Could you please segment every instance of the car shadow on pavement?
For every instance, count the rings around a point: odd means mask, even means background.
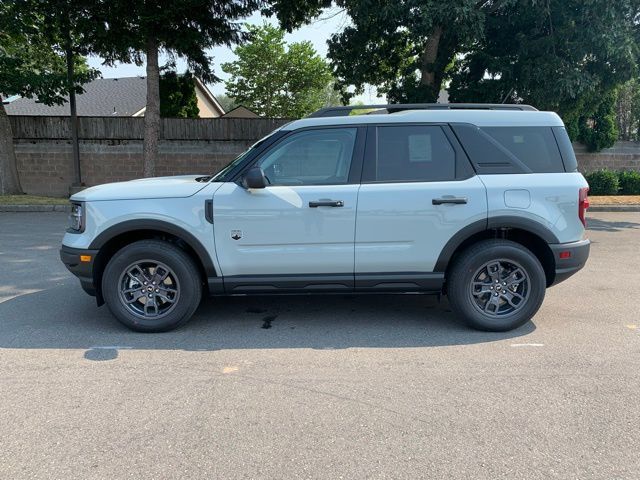
[[[618,232],[627,229],[636,229],[640,228],[640,223],[623,221],[607,221],[591,217],[587,218],[587,230],[597,231],[614,232]]]
[[[437,297],[418,295],[372,295],[236,297],[205,299],[191,321],[178,330],[160,334],[145,334],[133,332],[118,323],[106,307],[96,307],[95,300],[81,292],[73,280],[38,292],[24,294],[0,303],[0,348],[23,349],[84,349],[87,360],[111,360],[123,349],[143,349],[201,351],[240,349],[280,349],[303,348],[319,349],[432,347],[484,343],[524,336],[536,330],[533,321],[511,332],[495,333],[474,331],[461,324],[451,312],[446,298],[439,302]]]

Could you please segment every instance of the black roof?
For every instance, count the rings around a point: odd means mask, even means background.
[[[97,79],[84,85],[84,93],[76,96],[78,116],[132,116],[146,106],[146,77],[127,77],[121,78]],[[68,101],[62,105],[48,106],[39,102],[35,99],[20,98],[4,106],[8,115],[70,115]]]

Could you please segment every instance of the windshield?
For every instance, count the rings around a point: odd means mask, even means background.
[[[272,132],[255,143],[248,149],[242,153],[231,162],[211,177],[211,181],[226,181],[225,178],[228,172],[232,170],[244,160],[248,155],[251,152],[257,148],[261,145],[268,139],[281,129],[277,129]]]

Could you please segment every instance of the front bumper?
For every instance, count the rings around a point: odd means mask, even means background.
[[[590,240],[583,240],[581,241],[563,244],[553,244],[549,245],[553,253],[555,261],[555,277],[552,285],[555,285],[569,278],[583,268],[589,256],[590,250]]]
[[[90,295],[95,296],[97,290],[95,285],[93,272],[94,268],[94,264],[98,250],[78,249],[62,245],[60,252],[61,261],[65,264],[66,268],[78,278],[84,291]],[[89,256],[91,261],[81,261],[81,256]]]

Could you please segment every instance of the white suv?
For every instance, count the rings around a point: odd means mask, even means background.
[[[541,306],[546,288],[566,279],[584,266],[589,253],[589,241],[584,239],[588,184],[578,171],[576,159],[562,121],[556,114],[518,105],[387,105],[367,115],[349,115],[353,107],[328,108],[280,128],[258,142],[214,176],[184,176],[138,180],[89,188],[73,196],[69,229],[63,239],[60,259],[80,280],[83,289],[107,305],[120,322],[133,329],[147,332],[168,331],[186,322],[194,313],[203,295],[381,292],[447,294],[454,312],[475,328],[494,331],[510,330],[530,320]]]

